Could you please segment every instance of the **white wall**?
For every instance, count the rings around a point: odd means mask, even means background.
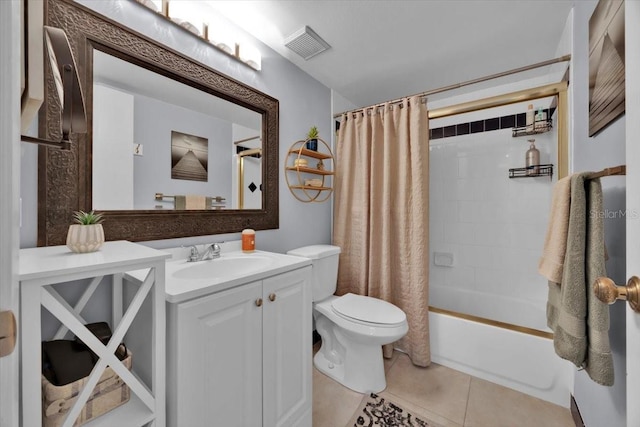
[[[572,48],[571,87],[570,94],[572,151],[572,171],[598,170],[625,163],[625,116],[621,117],[592,138],[588,136],[588,27],[589,19],[597,4],[596,0],[574,2],[571,44]],[[610,314],[611,324],[609,333],[614,360],[615,382],[613,387],[600,386],[589,379],[585,371],[577,371],[575,375],[574,396],[586,427],[613,426],[626,426],[626,379],[625,308],[622,303],[611,305]],[[625,218],[623,214],[625,210],[625,177],[607,177],[602,180],[605,213],[610,213],[605,220],[605,239],[609,256],[606,266],[608,276],[618,283],[626,283],[625,260]]]
[[[292,143],[304,137],[310,126],[316,125],[322,137],[329,139],[332,132],[331,103],[331,91],[262,43],[238,29],[239,33],[252,41],[262,54],[262,71],[256,71],[222,53],[179,28],[167,23],[160,17],[143,9],[136,2],[124,1],[96,1],[84,0],[79,2],[118,22],[203,63],[233,78],[249,85],[279,100],[280,157],[279,162],[279,198],[280,228],[275,230],[257,231],[256,241],[258,249],[282,252],[304,245],[330,242],[331,203],[302,203],[295,199],[287,187],[282,167],[287,151]],[[241,237],[238,233],[215,236],[208,236],[147,242],[149,246],[160,248],[179,246],[183,244],[197,244],[220,240],[236,240]],[[23,167],[32,172],[22,186],[23,200],[35,200],[34,195],[37,191],[37,161],[34,155],[23,157]],[[36,224],[32,223],[21,230],[23,247],[35,246]],[[36,212],[36,204],[24,208]]]
[[[93,109],[94,113],[93,128],[93,149],[92,156],[93,168],[92,183],[93,209],[124,210],[134,209],[134,173],[133,154],[134,132],[134,98],[131,94],[114,89],[104,85],[95,84],[93,88]]]

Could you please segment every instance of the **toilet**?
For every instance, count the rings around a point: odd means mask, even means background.
[[[312,259],[312,287],[313,313],[316,328],[322,339],[321,347],[314,357],[314,366],[323,373],[346,387],[361,393],[376,393],[386,389],[386,384],[382,351],[382,345],[389,344],[403,337],[409,331],[405,313],[393,304],[372,297],[349,294],[338,296],[333,295],[336,289],[340,248],[332,245],[314,245],[291,250],[287,254]]]

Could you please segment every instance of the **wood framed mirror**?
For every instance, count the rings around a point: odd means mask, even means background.
[[[237,232],[245,228],[260,230],[279,228],[278,200],[279,178],[278,166],[279,108],[278,100],[219,72],[70,0],[48,0],[46,7],[46,24],[63,29],[66,33],[75,56],[86,105],[89,130],[85,135],[72,135],[72,150],[57,150],[44,147],[39,147],[38,170],[38,246],[64,244],[68,227],[72,220],[72,212],[79,210],[95,210],[103,213],[106,240],[144,241]],[[258,197],[257,205],[249,209],[236,209],[230,204],[218,209],[178,210],[148,201],[155,199],[155,193],[196,194],[212,197],[219,196],[218,190],[193,190],[193,183],[187,184],[183,191],[160,185],[170,182],[172,177],[164,178],[172,168],[168,160],[158,162],[161,170],[152,173],[158,185],[153,192],[148,185],[144,192],[145,203],[138,203],[139,195],[135,194],[132,209],[110,208],[102,202],[96,203],[95,190],[101,187],[94,182],[94,163],[98,157],[98,150],[94,151],[96,140],[94,109],[94,79],[96,57],[108,57],[149,72],[188,88],[187,92],[203,94],[217,104],[220,100],[259,117],[257,132],[261,143],[260,168],[257,173],[262,181],[252,187],[252,191],[261,190],[261,205]],[[47,69],[44,106],[41,110],[39,132],[41,137],[54,138],[59,136],[60,123],[59,108],[52,75]],[[230,162],[235,161],[233,152],[236,148],[225,133],[225,151],[209,154],[209,166],[213,155],[223,155]],[[166,132],[159,137],[164,145],[162,158],[171,158],[171,134]],[[115,177],[124,171],[119,162],[107,167]],[[174,130],[187,134],[204,135],[181,128]],[[208,181],[221,181],[212,177],[211,166]],[[230,181],[238,172],[228,173]],[[162,117],[158,117],[156,123],[163,123]],[[210,136],[209,141],[221,138]],[[130,156],[135,154],[131,145]]]

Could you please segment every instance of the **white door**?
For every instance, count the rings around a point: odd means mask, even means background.
[[[11,310],[18,317],[17,260],[19,235],[18,218],[18,177],[20,173],[19,140],[20,106],[20,27],[20,1],[0,1],[0,311]],[[19,367],[19,353],[16,348],[10,356],[0,358],[0,426],[18,427]]]
[[[230,427],[262,426],[262,286],[260,281],[179,304],[175,313],[173,306],[169,308],[170,331],[175,331],[175,339],[170,335],[168,346],[170,369],[167,394],[170,402],[169,426],[177,427],[212,425]]]
[[[264,417],[262,425],[266,427],[303,426],[311,427],[312,357],[312,319],[311,284],[309,280],[311,266],[263,280],[264,311],[263,316],[263,375]]]
[[[628,0],[625,4],[626,96],[626,155],[627,169],[626,206],[628,214],[626,224],[626,256],[627,276],[640,276],[640,53],[640,25],[640,2]],[[640,360],[640,314],[627,307],[626,318],[627,404],[627,427],[637,427],[640,422]]]

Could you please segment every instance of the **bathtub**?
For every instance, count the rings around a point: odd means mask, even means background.
[[[430,330],[431,357],[434,362],[471,375],[568,408],[570,404],[570,394],[573,387],[573,365],[555,354],[553,343],[549,333],[513,326],[506,323],[485,320],[432,307],[429,314]],[[478,301],[478,295],[474,295],[476,306],[483,306],[484,302]],[[512,312],[518,313],[520,307],[512,307]],[[520,312],[529,312],[531,307],[527,307]],[[486,299],[495,299],[490,295],[486,295]],[[435,306],[432,298],[431,303]]]
[[[506,295],[461,288],[431,284],[429,290],[430,305],[436,307],[454,312],[466,314],[544,332],[548,335],[552,332],[546,325],[546,283],[541,285],[537,283],[530,285],[537,286],[538,299],[516,298]],[[544,300],[540,299],[542,294]]]

